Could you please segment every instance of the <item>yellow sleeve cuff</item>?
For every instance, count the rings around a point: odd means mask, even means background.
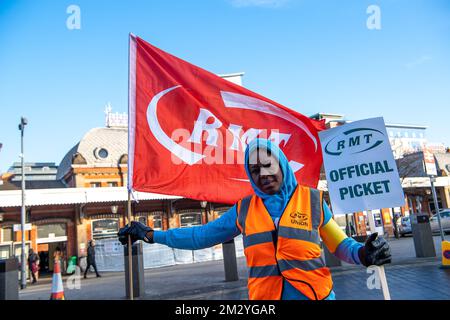
[[[347,238],[347,236],[333,219],[330,219],[324,227],[323,225],[320,229],[320,235],[324,243],[327,247],[331,253],[334,253],[341,242]]]

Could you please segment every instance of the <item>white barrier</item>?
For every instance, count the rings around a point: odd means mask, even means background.
[[[213,260],[222,260],[223,258],[222,243],[211,248],[213,253]]]
[[[207,248],[205,249],[197,250],[193,251],[194,255],[194,261],[195,263],[200,262],[210,261],[214,260],[213,257],[213,248]]]
[[[164,245],[158,244],[148,245],[144,244],[143,249],[144,264],[144,268],[154,268],[168,266],[175,265],[175,259],[173,249],[168,247]]]
[[[124,271],[124,258],[123,247],[120,242],[116,239],[106,239],[102,240],[97,240],[95,248],[97,269],[100,271]]]
[[[175,263],[178,264],[189,264],[194,262],[193,255],[193,251],[189,250],[175,249],[173,249],[175,258]]]
[[[176,265],[179,264],[186,264],[210,261],[223,259],[222,245],[220,244],[210,248],[195,250],[187,250],[175,249],[159,244],[155,244],[149,245],[144,243],[143,247],[144,267],[145,269]],[[110,239],[96,240],[96,260],[98,271],[124,271],[124,256],[123,247],[116,238]],[[235,237],[236,256],[240,257],[244,256],[242,236]]]
[[[235,240],[236,256],[238,257],[242,257],[246,254],[244,254],[243,239],[242,235],[241,234],[234,239]]]

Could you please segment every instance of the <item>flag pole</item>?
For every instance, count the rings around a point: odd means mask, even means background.
[[[128,278],[129,286],[129,294],[130,300],[134,300],[133,276],[132,271],[133,273],[132,262],[132,248],[131,235],[129,235],[128,238],[128,274],[129,280]],[[128,190],[127,212],[128,227],[129,226],[131,225],[131,192],[132,191]]]
[[[133,157],[130,151],[132,150],[130,142],[130,138],[132,114],[130,110],[134,105],[134,95],[133,90],[135,90],[135,51],[133,51],[131,40],[132,34],[130,33],[128,38],[129,42],[128,59],[128,127],[128,158],[127,169],[128,173],[127,186],[128,195],[127,204],[127,222],[128,226],[131,226],[132,217],[131,210],[131,194],[132,190],[131,183],[131,176],[132,166],[130,166],[130,161]],[[128,295],[130,300],[134,300],[133,280],[132,247],[131,234],[128,237],[128,281],[129,285],[128,288],[129,290]],[[133,66],[131,65],[133,62]]]

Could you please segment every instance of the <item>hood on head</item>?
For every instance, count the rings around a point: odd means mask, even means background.
[[[264,202],[271,215],[277,215],[278,211],[280,216],[282,212],[292,194],[297,186],[297,181],[292,169],[289,164],[289,162],[285,155],[280,148],[269,140],[258,138],[251,141],[248,145],[245,151],[245,169],[253,189],[256,195],[264,200]],[[261,191],[257,186],[253,180],[249,168],[249,156],[256,148],[263,148],[271,152],[271,154],[277,158],[283,175],[283,180],[279,192],[273,195],[269,195]]]

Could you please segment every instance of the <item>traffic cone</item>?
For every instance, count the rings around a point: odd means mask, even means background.
[[[60,260],[55,260],[54,267],[54,269],[52,281],[52,288],[50,300],[65,300],[64,293],[62,278],[61,273]]]

